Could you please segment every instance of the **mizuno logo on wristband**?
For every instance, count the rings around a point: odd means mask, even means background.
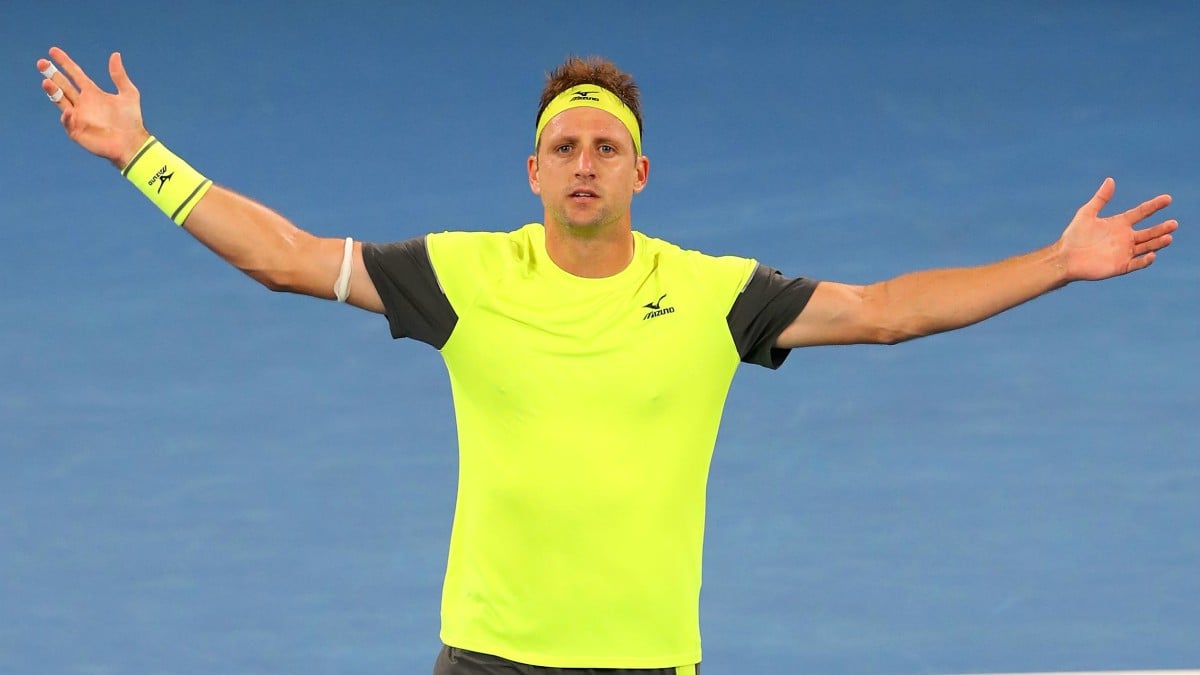
[[[157,180],[158,184],[157,193],[161,193],[161,191],[166,182],[170,180],[173,176],[175,172],[167,173],[167,166],[165,165],[160,169],[159,169],[151,179],[147,183],[147,185],[153,187]]]

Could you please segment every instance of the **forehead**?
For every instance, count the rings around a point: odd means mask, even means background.
[[[632,135],[622,122],[615,116],[608,112],[597,108],[582,106],[563,111],[551,119],[546,125],[542,133],[543,139],[552,138],[575,137],[584,135],[602,137],[607,140],[627,142],[631,147],[633,143]]]

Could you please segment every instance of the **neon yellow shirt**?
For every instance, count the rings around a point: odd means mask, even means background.
[[[450,375],[460,443],[459,488],[442,604],[442,639],[447,644],[543,666],[653,668],[696,663],[701,657],[698,617],[706,479],[724,401],[739,359],[725,316],[757,265],[752,259],[707,256],[635,233],[635,259],[622,273],[604,279],[580,279],[560,270],[546,255],[542,226],[532,224],[512,233],[442,233],[426,237],[429,260],[459,321],[441,351]]]
[[[540,666],[587,668],[666,668],[697,663],[701,657],[698,618],[706,480],[723,404],[739,360],[777,368],[788,352],[773,347],[776,338],[805,306],[817,282],[783,275],[746,258],[709,256],[634,232],[635,256],[628,268],[610,278],[584,279],[567,274],[547,258],[542,225],[532,224],[510,233],[445,233],[388,244],[363,244],[364,262],[384,305],[394,338],[412,337],[439,349],[448,367],[456,410],[460,450],[459,489],[442,605],[442,640],[450,645]]]

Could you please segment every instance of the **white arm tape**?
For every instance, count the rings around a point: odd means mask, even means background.
[[[349,295],[351,279],[351,266],[353,247],[353,239],[348,236],[345,240],[344,252],[339,274],[334,285],[334,291],[337,302],[345,302]]]

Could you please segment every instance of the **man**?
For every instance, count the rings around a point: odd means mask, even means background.
[[[118,93],[104,93],[61,49],[37,63],[70,139],[116,165],[142,192],[202,243],[269,288],[344,301],[387,316],[393,337],[413,337],[437,348],[447,363],[455,404],[460,446],[459,490],[442,602],[442,648],[434,673],[544,673],[599,669],[662,673],[692,673],[700,659],[698,605],[706,478],[725,395],[739,361],[778,368],[791,348],[811,345],[897,342],[973,324],[1075,280],[1101,279],[1146,268],[1171,241],[1174,220],[1138,230],[1133,227],[1171,202],[1164,194],[1115,217],[1099,217],[1115,186],[1107,178],[1052,246],[981,267],[924,271],[864,286],[788,278],[752,260],[687,251],[632,230],[631,202],[648,182],[650,163],[642,152],[640,103],[634,80],[603,59],[570,59],[551,74],[543,93],[527,170],[530,188],[543,202],[544,220],[506,233],[450,232],[384,245],[314,237],[262,205],[212,183],[149,136],[142,123],[139,95],[115,52],[108,67]]]

